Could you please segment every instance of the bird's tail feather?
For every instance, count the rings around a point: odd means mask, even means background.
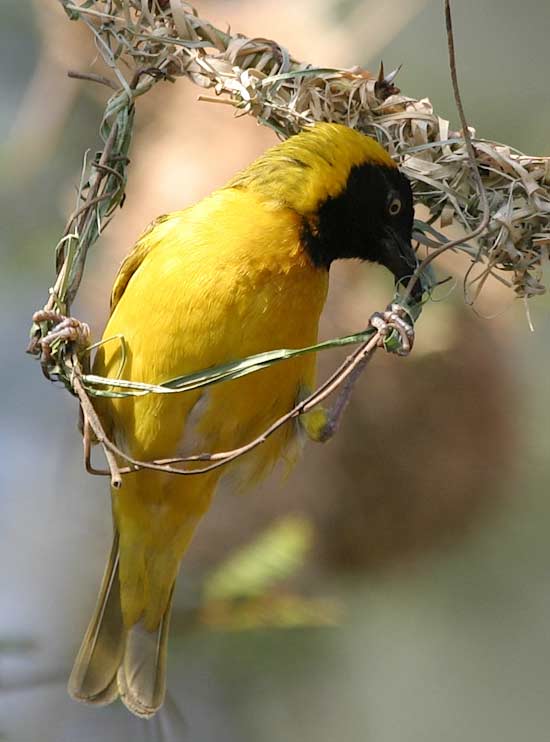
[[[68,686],[69,693],[72,697],[89,703],[108,704],[115,700],[118,695],[116,679],[118,668],[123,658],[125,643],[125,632],[120,604],[120,588],[118,574],[119,551],[118,546],[118,534],[115,533],[113,544],[105,570],[95,610],[86,632],[72,670]]]
[[[154,715],[162,704],[165,692],[166,653],[172,592],[165,612],[157,629],[153,631],[146,630],[141,621],[130,628],[125,628],[121,608],[119,574],[119,540],[116,532],[102,582],[96,607],[75,661],[68,685],[69,694],[74,698],[91,704],[104,705],[111,703],[119,696],[128,709],[138,716],[148,718]]]
[[[141,621],[136,624],[128,631],[125,648],[124,658],[118,669],[118,688],[121,699],[130,711],[140,717],[149,718],[154,715],[163,703],[165,692],[165,686],[167,643],[172,599],[172,593],[170,593],[167,608],[156,631],[152,632],[146,629]]]

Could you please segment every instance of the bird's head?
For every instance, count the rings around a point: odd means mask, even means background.
[[[417,258],[411,244],[414,212],[410,183],[384,149],[375,140],[343,125],[319,123],[269,150],[228,185],[235,187],[251,187],[264,193],[266,197],[298,212],[303,220],[302,242],[316,266],[328,268],[333,261],[342,258],[357,258],[381,264],[390,270],[398,283],[412,275],[417,265]],[[418,300],[421,296],[421,286],[417,283],[412,295]]]

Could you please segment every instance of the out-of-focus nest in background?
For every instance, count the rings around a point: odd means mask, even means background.
[[[183,0],[89,0],[78,2],[60,0],[70,18],[83,21],[95,36],[98,50],[108,69],[109,84],[116,89],[106,113],[108,119],[160,80],[184,76],[214,94],[198,96],[201,100],[233,105],[238,115],[250,114],[285,138],[317,120],[343,123],[376,137],[397,160],[412,182],[416,199],[430,210],[429,225],[417,221],[417,237],[428,249],[441,246],[440,235],[429,226],[439,217],[442,227],[456,222],[469,233],[481,222],[480,196],[463,137],[434,112],[429,99],[415,100],[404,95],[394,86],[395,72],[375,77],[361,69],[326,69],[297,61],[278,42],[221,31],[199,17],[195,9]],[[492,217],[476,245],[462,244],[459,249],[470,256],[470,265],[464,281],[466,300],[473,303],[490,274],[510,287],[518,297],[527,298],[545,292],[541,271],[550,243],[550,158],[528,157],[507,146],[477,138],[472,130],[475,155]]]

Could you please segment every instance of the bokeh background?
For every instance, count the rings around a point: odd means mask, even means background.
[[[549,300],[543,297],[530,305],[535,332],[530,333],[522,304],[489,286],[475,312],[464,307],[460,287],[427,306],[418,328],[418,344],[411,359],[377,357],[360,383],[338,438],[324,447],[309,444],[299,467],[286,479],[276,475],[250,497],[221,492],[193,543],[180,578],[170,650],[169,697],[165,710],[151,723],[132,718],[120,705],[94,710],[70,701],[64,690],[71,664],[93,606],[110,540],[110,512],[106,481],[83,473],[75,403],[63,389],[48,384],[24,349],[32,312],[43,304],[53,279],[53,250],[72,204],[84,149],[95,149],[104,91],[66,77],[67,69],[88,70],[96,55],[84,28],[68,21],[54,0],[2,0],[0,11],[0,574],[0,737],[11,742],[63,742],[122,739],[263,742],[301,741],[435,742],[547,740],[550,733],[550,541]],[[196,102],[198,90],[182,79],[175,86],[159,85],[141,101],[126,203],[92,256],[74,314],[91,321],[97,337],[105,320],[109,290],[119,262],[152,217],[200,199],[275,141],[274,134],[225,107]],[[200,15],[249,35],[277,38],[297,57],[328,66],[403,67],[398,84],[413,97],[429,96],[440,115],[457,122],[449,86],[442,4],[431,0],[281,0],[276,5],[261,0],[201,1]],[[463,0],[455,7],[455,30],[462,90],[468,115],[480,134],[534,154],[548,154],[547,38],[550,8],[545,0]],[[265,593],[224,606],[204,606],[202,587],[219,565],[290,515],[312,536],[312,546],[280,583],[267,584]],[[391,280],[373,268],[352,264],[335,269],[321,336],[330,337],[360,329],[371,311],[383,307],[391,293]],[[336,365],[337,356],[320,358],[321,375]]]

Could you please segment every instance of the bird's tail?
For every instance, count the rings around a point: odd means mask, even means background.
[[[119,575],[119,540],[116,532],[104,575],[95,610],[75,661],[68,685],[69,694],[77,700],[100,705],[108,704],[120,697],[129,710],[140,717],[151,718],[162,705],[165,693],[166,650],[172,598],[171,594],[164,614],[156,630],[150,631],[144,628],[142,621],[129,628],[125,627],[121,607]]]

